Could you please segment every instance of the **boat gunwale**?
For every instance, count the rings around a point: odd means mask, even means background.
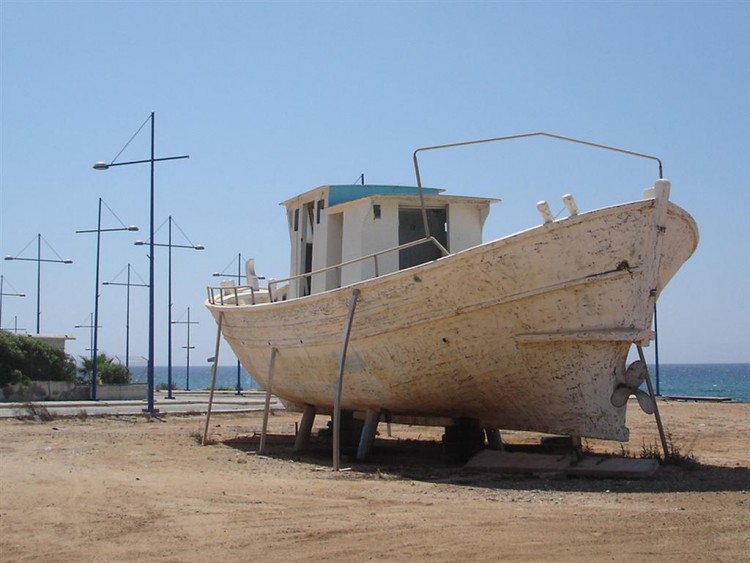
[[[481,252],[494,245],[511,241],[522,243],[525,239],[536,235],[541,229],[550,230],[573,226],[579,223],[629,207],[637,210],[655,206],[655,198],[647,198],[604,207],[555,220],[549,223],[534,226],[452,253],[429,262],[358,281],[347,285],[291,299],[279,301],[268,301],[254,304],[248,303],[212,303],[207,299],[204,304],[210,310],[222,311],[233,310],[243,310],[271,307],[282,309],[284,305],[291,307],[303,300],[307,302],[322,299],[328,299],[337,292],[348,296],[353,289],[365,290],[370,286],[398,276],[408,277],[417,270],[421,271],[437,267],[447,259],[475,252]],[[669,210],[687,221],[690,227],[689,231],[694,234],[689,256],[693,254],[698,244],[698,229],[695,220],[687,211],[670,201]],[[279,279],[285,281],[314,276],[323,272],[322,270]],[[234,290],[244,290],[240,295],[247,292],[250,286],[234,286]],[[226,290],[227,288],[209,286],[207,290]],[[260,291],[266,292],[268,288],[261,288]],[[341,267],[340,263],[332,267]]]

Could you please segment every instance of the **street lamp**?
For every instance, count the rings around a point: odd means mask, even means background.
[[[189,155],[158,158],[154,157],[155,149],[155,115],[152,111],[136,133],[136,136],[149,119],[151,124],[150,146],[151,150],[150,159],[115,163],[116,157],[109,164],[99,161],[92,167],[96,170],[107,170],[111,167],[146,163],[150,163],[150,206],[149,271],[149,314],[147,375],[148,385],[148,399],[146,412],[153,414],[159,412],[154,407],[154,361],[155,357],[154,342],[154,309],[155,297],[154,268],[155,262],[154,253],[154,162],[189,158]]]
[[[139,287],[148,287],[148,285],[144,283],[138,284],[131,283],[131,264],[127,263],[127,282],[125,283],[105,281],[101,285],[123,286],[127,286],[126,297],[126,353],[125,351],[126,359],[125,364],[127,369],[129,370],[129,343],[130,321],[130,287],[136,286]]]
[[[4,260],[13,260],[37,262],[37,312],[36,333],[40,335],[40,304],[41,282],[41,262],[71,264],[74,262],[70,259],[63,259],[58,257],[58,259],[41,259],[41,242],[42,238],[41,234],[37,234],[37,258],[30,258],[15,256],[6,256]],[[49,246],[49,244],[45,239],[45,243]]]
[[[190,345],[190,324],[199,324],[199,321],[190,321],[190,306],[187,309],[187,321],[176,321],[172,320],[171,324],[187,324],[187,345],[183,345],[182,348],[186,350],[186,391],[190,390],[189,380],[190,364],[190,350],[196,347]]]
[[[96,373],[93,366],[95,366],[97,362],[97,359],[94,346],[95,333],[95,329],[97,328],[93,322],[93,313],[89,313],[89,324],[78,324],[74,325],[74,328],[89,328],[91,333],[90,340],[91,343],[89,348],[85,349],[92,352],[92,378],[96,378]]]
[[[237,285],[241,285],[242,281],[242,273],[241,269],[242,263],[242,258],[241,253],[238,253],[237,260],[237,272],[236,274],[225,272],[214,272],[212,277],[237,277]],[[242,388],[241,387],[241,364],[238,358],[237,365],[237,374],[236,395],[241,395]],[[265,279],[261,276],[258,276],[258,279]]]
[[[11,293],[7,293],[3,291],[4,283],[4,276],[0,274],[0,327],[2,327],[2,302],[3,296],[24,297],[26,296],[25,293],[21,293],[15,292]]]
[[[24,331],[27,329],[23,328],[19,328],[18,325],[18,319],[17,315],[14,315],[14,326],[12,329],[8,327],[2,330],[12,331],[11,330],[16,334],[20,331]]]
[[[103,200],[99,197],[98,204],[98,219],[97,228],[89,230],[77,230],[76,234],[97,232],[96,256],[95,279],[95,296],[93,326],[93,337],[92,344],[94,360],[92,370],[93,374],[91,384],[91,400],[96,401],[97,382],[98,346],[98,327],[99,305],[99,283],[100,261],[100,241],[102,232],[131,231],[138,231],[138,227],[132,226],[102,229],[101,226],[102,206]]]
[[[186,245],[172,244],[172,229],[173,219],[171,214],[168,219],[168,243],[154,243],[154,246],[168,247],[168,343],[168,393],[166,399],[174,399],[172,392],[172,330],[171,326],[172,310],[172,248],[183,248],[197,250],[204,250],[205,246],[192,244]],[[142,241],[136,241],[134,245],[143,245],[147,243]],[[178,225],[178,228],[186,239],[188,238]]]

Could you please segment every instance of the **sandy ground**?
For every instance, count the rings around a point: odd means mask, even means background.
[[[169,415],[159,421],[141,416],[60,418],[46,422],[3,420],[0,424],[0,560],[5,561],[309,561],[497,561],[633,561],[641,559],[665,561],[748,561],[750,544],[750,404],[662,403],[661,414],[676,446],[699,461],[697,468],[664,467],[649,480],[613,480],[500,475],[495,472],[473,472],[441,460],[439,438],[443,430],[393,425],[390,439],[383,424],[371,462],[364,464],[344,457],[345,472],[331,471],[330,446],[316,440],[304,455],[294,455],[291,448],[298,415],[281,412],[271,417],[268,456],[256,455],[262,413],[213,415],[210,428],[213,445],[199,446],[205,417]],[[659,443],[655,423],[631,406],[629,420],[632,436],[625,448],[636,454]],[[620,451],[620,444],[588,443],[592,451]],[[520,442],[538,438],[513,432],[505,439]],[[324,426],[328,419],[319,415],[315,428]]]

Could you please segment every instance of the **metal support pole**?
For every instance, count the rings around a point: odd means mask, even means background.
[[[239,359],[237,361],[237,372],[236,395],[242,395],[241,380],[241,365]],[[238,281],[238,286],[242,284],[241,281],[241,253],[238,253],[237,275]],[[239,304],[238,298],[236,298],[236,303]]]
[[[104,280],[103,285],[117,285],[126,286],[126,326],[125,349],[125,365],[127,370],[130,371],[129,365],[130,349],[130,301],[131,287],[134,286],[146,287],[146,284],[134,284],[131,280],[131,270],[132,268],[130,262],[127,265],[127,279],[126,283],[110,282]]]
[[[360,289],[353,289],[351,298],[349,302],[349,310],[343,334],[336,385],[333,418],[333,467],[335,471],[340,471],[340,450],[341,402],[343,386],[343,378],[346,356],[352,324],[357,302],[360,294]]]
[[[93,328],[92,357],[93,358],[91,388],[91,401],[97,401],[98,356],[98,330],[99,308],[99,284],[100,262],[101,221],[102,198],[99,198],[98,205],[98,215],[97,232],[96,255],[95,280],[95,297],[93,319]]]
[[[278,348],[272,347],[268,373],[266,395],[265,397],[264,412],[260,442],[258,452],[260,454],[265,453],[268,421],[270,410],[270,400],[272,389],[274,369],[276,356],[278,352]]]
[[[652,399],[654,406],[654,414],[664,454],[664,460],[666,461],[669,457],[669,451],[667,442],[656,399],[653,386],[651,380],[647,367],[646,367],[645,374],[645,380],[647,384],[648,392]],[[647,366],[641,344],[636,345],[640,361]]]
[[[210,394],[204,431],[202,439],[202,445],[206,446],[210,418],[214,394],[219,356],[221,337],[221,331],[223,319],[223,313],[220,313],[217,327],[217,331],[215,347],[214,362],[212,366],[212,373]]]
[[[168,317],[168,347],[167,358],[168,364],[167,368],[168,382],[168,391],[166,399],[174,399],[172,392],[173,383],[172,382],[172,216],[168,216]]]
[[[37,237],[37,310],[36,333],[40,335],[40,302],[41,280],[41,234],[39,233]]]
[[[154,239],[155,233],[155,212],[154,175],[155,169],[154,165],[155,151],[155,114],[151,111],[150,118],[151,125],[150,162],[150,195],[149,246],[149,285],[148,342],[147,379],[148,388],[147,399],[147,412],[151,414],[159,413],[154,407],[155,375],[154,371],[155,363],[155,243]]]
[[[191,347],[190,340],[190,323],[191,325],[190,316],[190,306],[187,309],[187,334],[186,357],[186,380],[189,380],[190,366],[190,351]]]
[[[130,331],[130,298],[131,276],[131,265],[132,264],[128,263],[127,268],[127,278],[126,301],[126,345],[125,343],[126,351],[126,356],[125,360],[126,368],[129,371]]]
[[[657,396],[660,396],[660,370],[658,336],[657,308],[656,301],[655,300],[654,303],[654,341],[655,363],[655,371],[656,393]]]
[[[4,296],[25,297],[25,293],[17,293],[14,288],[13,293],[5,293],[3,287],[4,289],[4,276],[0,274],[0,330],[2,327],[2,302]]]

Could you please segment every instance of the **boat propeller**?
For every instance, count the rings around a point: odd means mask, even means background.
[[[646,392],[639,388],[642,383],[648,374],[646,363],[640,360],[635,360],[627,369],[624,375],[624,382],[619,383],[613,392],[610,400],[612,404],[617,407],[623,407],[631,395],[635,396],[641,409],[647,414],[653,414],[655,410],[655,405],[652,397]]]

